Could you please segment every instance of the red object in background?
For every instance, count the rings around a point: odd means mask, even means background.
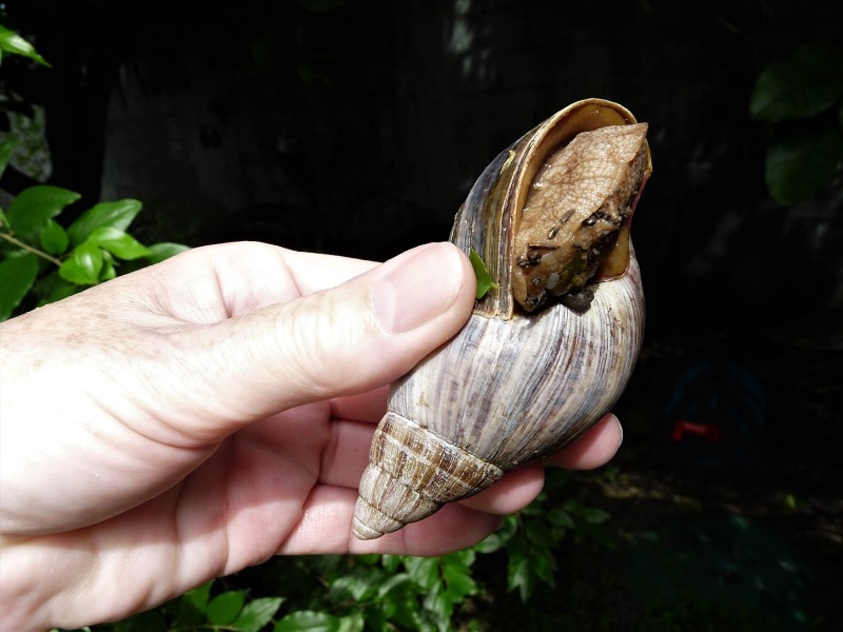
[[[671,437],[677,442],[682,440],[686,434],[689,434],[702,437],[711,442],[719,441],[721,436],[720,427],[714,424],[698,423],[689,420],[681,419],[675,422]]]

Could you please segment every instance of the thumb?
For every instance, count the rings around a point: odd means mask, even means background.
[[[191,331],[181,350],[192,357],[182,359],[182,365],[200,373],[191,376],[191,402],[202,402],[204,431],[230,432],[253,420],[303,404],[367,391],[399,378],[417,364],[422,358],[456,334],[469,317],[474,302],[475,278],[465,254],[448,242],[424,245],[409,251],[337,287]]]

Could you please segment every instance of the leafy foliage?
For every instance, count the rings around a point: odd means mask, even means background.
[[[829,182],[843,158],[843,61],[843,50],[835,46],[810,45],[798,48],[789,59],[770,65],[758,78],[750,98],[750,114],[756,120],[772,123],[774,132],[768,147],[766,159],[766,183],[771,196],[780,203],[791,204],[810,198]]]
[[[68,206],[79,199],[78,193],[54,186],[38,185],[23,190],[13,201],[5,214],[0,208],[0,281],[6,290],[0,297],[0,320],[5,320],[27,307],[40,306],[71,295],[83,288],[114,278],[121,263],[131,261],[143,265],[156,262],[183,250],[184,246],[167,243],[146,247],[125,231],[143,206],[139,201],[130,199],[96,205],[85,212],[65,229],[55,218]]]
[[[114,278],[122,262],[133,262],[135,267],[157,262],[187,248],[178,244],[162,243],[147,248],[126,232],[142,207],[141,202],[129,199],[98,204],[86,211],[65,229],[56,219],[65,208],[79,200],[79,193],[55,186],[38,184],[23,190],[15,197],[6,211],[0,208],[0,285],[5,289],[0,295],[0,322],[28,308],[40,306],[69,296],[83,288]],[[29,42],[0,25],[0,51],[20,55],[44,65],[48,65]],[[0,176],[7,167],[15,146],[14,140],[0,141]]]
[[[157,632],[228,630],[234,632],[289,632],[306,630],[324,632],[361,632],[365,630],[402,630],[440,632],[457,628],[482,629],[490,623],[479,606],[492,600],[493,584],[500,577],[509,592],[517,593],[524,604],[530,602],[541,586],[554,587],[558,559],[566,538],[587,539],[612,545],[604,526],[609,514],[571,499],[559,502],[560,495],[568,493],[569,474],[551,471],[544,493],[520,515],[506,517],[500,530],[471,549],[433,558],[391,555],[311,556],[280,559],[266,566],[283,569],[264,577],[264,587],[279,596],[252,597],[250,589],[228,586],[239,581],[237,577],[214,580],[149,612],[138,614],[118,623],[92,627],[91,632],[131,632],[138,630]]]

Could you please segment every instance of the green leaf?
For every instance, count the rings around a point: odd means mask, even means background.
[[[38,263],[36,255],[29,253],[20,256],[11,256],[0,262],[0,306],[0,321],[7,320],[33,286],[38,272]]]
[[[13,152],[18,143],[11,139],[4,139],[0,144],[0,177],[4,173]]]
[[[111,226],[103,226],[93,230],[88,237],[86,241],[97,245],[118,257],[125,260],[130,260],[148,256],[152,253],[144,246],[130,235],[122,230]]]
[[[827,46],[802,46],[788,59],[779,63],[771,64],[759,77],[750,96],[750,112],[753,119],[774,122],[808,117],[827,109],[843,95],[843,57],[837,49]]]
[[[405,573],[398,573],[391,576],[377,586],[377,596],[379,599],[383,599],[395,591],[400,590],[408,584],[413,582],[409,575]]]
[[[41,226],[49,219],[59,214],[68,205],[76,201],[80,198],[79,194],[69,190],[49,185],[36,185],[23,190],[12,202],[7,213],[7,219],[12,230],[22,237],[32,237]]]
[[[509,553],[508,566],[508,591],[518,590],[522,602],[526,603],[532,594],[535,584],[535,578],[529,566],[529,561],[525,555],[523,549],[519,550],[522,547],[511,546]]]
[[[339,620],[338,632],[363,632],[366,622],[362,612],[357,611],[342,617]]]
[[[116,270],[114,258],[110,252],[106,250],[100,250],[103,258],[103,264],[98,277],[98,283],[104,282],[116,278]]]
[[[375,568],[364,568],[337,578],[332,582],[329,591],[330,598],[334,601],[339,601],[348,597],[357,601],[361,601],[374,594],[378,586],[383,580],[383,572]]]
[[[94,285],[98,283],[99,275],[103,262],[102,251],[94,244],[86,242],[74,248],[69,258],[63,261],[59,269],[60,276],[66,280],[79,285]]]
[[[322,632],[338,632],[340,628],[340,622],[338,618],[324,612],[306,611],[300,611],[292,612],[276,623],[274,627],[274,632],[295,632],[299,631]]]
[[[470,249],[469,259],[474,270],[477,281],[476,296],[478,300],[482,298],[492,289],[497,289],[498,286],[492,279],[485,264],[480,256],[474,249]]]
[[[75,246],[85,241],[96,228],[109,227],[124,231],[129,227],[142,208],[142,202],[132,199],[125,199],[112,202],[99,203],[83,213],[67,228],[71,246]]]
[[[766,159],[766,180],[769,192],[774,199],[783,204],[792,204],[808,199],[829,182],[837,166],[843,158],[843,137],[836,127],[828,127],[818,131],[804,132],[773,141],[768,148]]]
[[[439,563],[437,558],[430,558],[412,557],[408,556],[404,558],[404,564],[410,577],[420,586],[424,589],[429,590],[439,581]]]
[[[68,238],[67,234],[62,226],[52,219],[48,219],[42,229],[40,237],[40,242],[42,247],[48,254],[56,256],[64,253],[68,246]]]
[[[271,621],[280,607],[283,601],[282,597],[267,597],[255,599],[246,604],[231,626],[241,632],[258,632]]]
[[[443,577],[448,589],[448,593],[453,602],[461,602],[466,596],[477,594],[478,590],[478,586],[472,577],[470,567],[461,561],[450,556],[445,556],[443,559],[444,564],[443,571]]]
[[[32,44],[19,35],[9,30],[4,27],[0,27],[0,50],[8,52],[32,59],[41,65],[50,66],[50,64],[37,52]]]
[[[432,614],[434,619],[444,623],[449,621],[453,613],[454,605],[455,600],[449,592],[442,590],[442,585],[439,584],[427,594],[424,600],[424,608],[430,614]]]
[[[223,592],[213,598],[208,604],[206,614],[208,622],[217,625],[225,625],[233,622],[240,613],[243,608],[246,596],[246,592],[242,590]]]
[[[205,621],[205,613],[213,580],[186,593],[179,598],[176,611],[176,616],[172,627],[190,627],[198,625]]]

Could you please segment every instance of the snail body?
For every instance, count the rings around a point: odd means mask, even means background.
[[[354,534],[361,539],[375,538],[430,515],[444,504],[478,493],[513,468],[544,457],[576,439],[609,411],[625,388],[637,358],[643,334],[644,306],[640,274],[628,232],[630,216],[651,168],[645,128],[622,106],[596,98],[569,105],[520,139],[491,162],[475,184],[456,217],[451,240],[466,252],[479,252],[496,286],[477,302],[469,321],[453,339],[435,351],[392,387],[387,410],[373,437],[369,463],[361,480],[353,525]]]

